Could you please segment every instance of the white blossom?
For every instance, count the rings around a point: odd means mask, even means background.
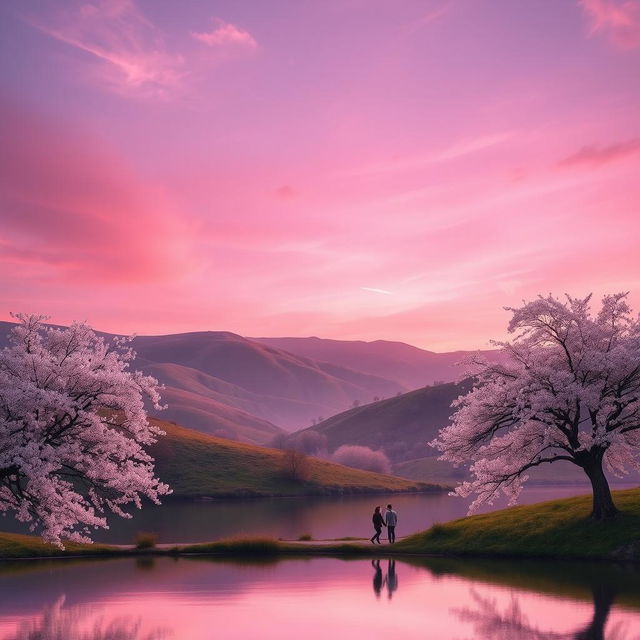
[[[107,527],[106,513],[112,512],[124,517],[132,517],[122,508],[131,503],[140,508],[142,495],[158,503],[159,496],[170,493],[170,488],[154,477],[153,460],[145,450],[163,431],[148,423],[144,403],[147,398],[155,408],[161,409],[157,380],[128,368],[135,355],[122,339],[108,343],[85,324],[77,323],[61,330],[43,325],[44,317],[17,314],[18,323],[11,333],[11,345],[0,352],[0,510],[14,513],[18,519],[29,524],[32,531],[39,530],[44,539],[61,546],[63,539],[90,542],[90,530]]]
[[[594,488],[594,517],[600,517],[599,507],[614,511],[613,503],[602,505],[611,498],[602,466],[619,476],[640,466],[640,325],[626,302],[627,293],[603,297],[601,311],[595,316],[590,311],[590,296],[583,299],[567,297],[565,302],[548,295],[510,310],[513,315],[508,329],[516,336],[512,342],[495,343],[505,356],[501,364],[476,361],[474,389],[454,402],[455,413],[450,424],[430,444],[443,452],[440,458],[458,465],[469,464],[472,478],[455,489],[455,494],[462,496],[476,495],[471,512],[484,502],[491,504],[502,492],[515,502],[527,477],[526,470],[543,464],[563,460],[576,464],[588,474]]]

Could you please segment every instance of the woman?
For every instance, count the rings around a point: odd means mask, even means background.
[[[376,505],[373,515],[372,520],[375,531],[375,535],[371,538],[371,542],[375,544],[376,540],[380,545],[380,536],[383,526],[385,526],[384,519],[380,511],[381,507]]]

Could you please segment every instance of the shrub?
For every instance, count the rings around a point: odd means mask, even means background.
[[[225,539],[208,543],[204,543],[182,547],[181,551],[185,553],[232,553],[240,555],[269,555],[278,553],[279,549],[279,544],[277,540],[267,537],[243,538],[238,538]]]
[[[346,466],[374,472],[388,474],[391,470],[390,461],[383,451],[375,451],[366,446],[352,445],[342,445],[333,454],[331,458],[333,461]]]
[[[146,549],[155,548],[158,538],[157,534],[149,532],[139,532],[136,534],[135,541],[136,549]]]
[[[298,541],[310,541],[314,539],[310,533],[306,533],[304,534],[303,534],[298,537]]]

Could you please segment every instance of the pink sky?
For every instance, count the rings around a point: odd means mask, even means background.
[[[579,0],[515,3],[511,0],[344,0],[247,3],[196,0],[162,3],[151,0],[9,0],[0,4],[2,170],[0,174],[0,261],[1,319],[16,311],[47,313],[58,324],[82,319],[103,330],[144,334],[223,329],[250,336],[280,335],[399,340],[436,350],[482,347],[503,336],[508,314],[501,308],[546,293],[579,295],[629,290],[636,309],[640,308],[640,0]]]

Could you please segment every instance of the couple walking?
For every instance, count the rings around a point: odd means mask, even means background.
[[[384,517],[381,511],[381,507],[376,505],[372,519],[375,532],[374,536],[371,538],[371,542],[380,544],[380,537],[383,525],[387,527],[389,543],[395,543],[395,529],[398,517],[396,512],[392,509],[392,505],[388,503]]]

